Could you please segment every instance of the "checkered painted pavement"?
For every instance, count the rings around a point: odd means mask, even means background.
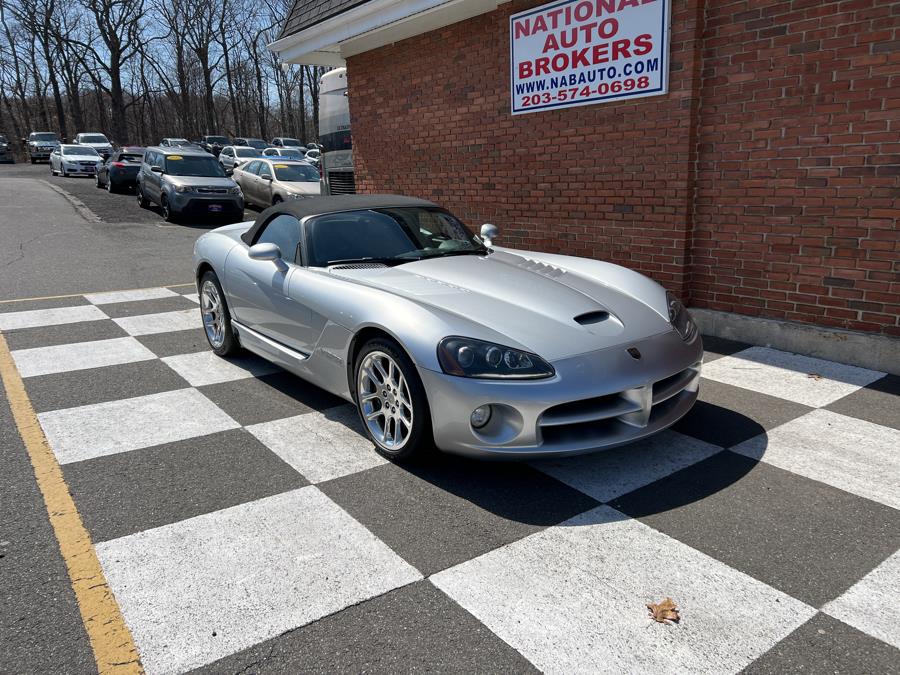
[[[406,469],[386,462],[365,442],[352,406],[254,357],[221,360],[207,351],[193,289],[180,286],[0,306],[0,324],[52,449],[56,454],[148,672],[395,671],[699,672],[897,671],[900,651],[900,377],[709,337],[699,404],[674,429],[637,444],[589,456],[530,464],[480,463],[446,455]],[[644,606],[670,596],[683,612],[680,625],[655,624]]]

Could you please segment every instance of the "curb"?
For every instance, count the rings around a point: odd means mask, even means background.
[[[79,215],[89,222],[94,222],[99,223],[104,221],[98,216],[78,198],[72,195],[60,187],[53,184],[45,179],[38,179],[55,192],[60,195],[69,202]]]

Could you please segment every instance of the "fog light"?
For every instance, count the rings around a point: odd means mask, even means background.
[[[470,417],[470,421],[472,426],[477,429],[483,428],[489,421],[492,413],[492,409],[490,405],[483,405],[485,406],[480,406],[473,411]]]

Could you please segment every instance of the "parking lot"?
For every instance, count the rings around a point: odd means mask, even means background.
[[[3,603],[0,672],[90,672],[98,652],[149,672],[503,672],[897,672],[900,641],[900,377],[721,339],[707,338],[700,402],[676,427],[646,441],[590,456],[532,463],[485,463],[445,455],[408,467],[387,463],[363,436],[354,407],[252,356],[223,360],[210,353],[201,325],[190,265],[191,244],[209,223],[168,224],[129,195],[108,195],[89,179],[51,178],[46,165],[0,167],[0,187],[5,181],[0,359],[6,392],[0,412],[3,510],[0,549]],[[672,598],[681,613],[679,623],[654,623],[645,605]],[[108,641],[92,645],[84,625],[93,620],[109,622]],[[58,541],[63,523],[80,524],[87,536],[75,542]]]

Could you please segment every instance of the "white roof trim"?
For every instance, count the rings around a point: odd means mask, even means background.
[[[346,64],[344,58],[455,23],[496,9],[501,0],[371,0],[363,4],[268,45],[268,49],[279,54],[283,62],[341,66]]]

